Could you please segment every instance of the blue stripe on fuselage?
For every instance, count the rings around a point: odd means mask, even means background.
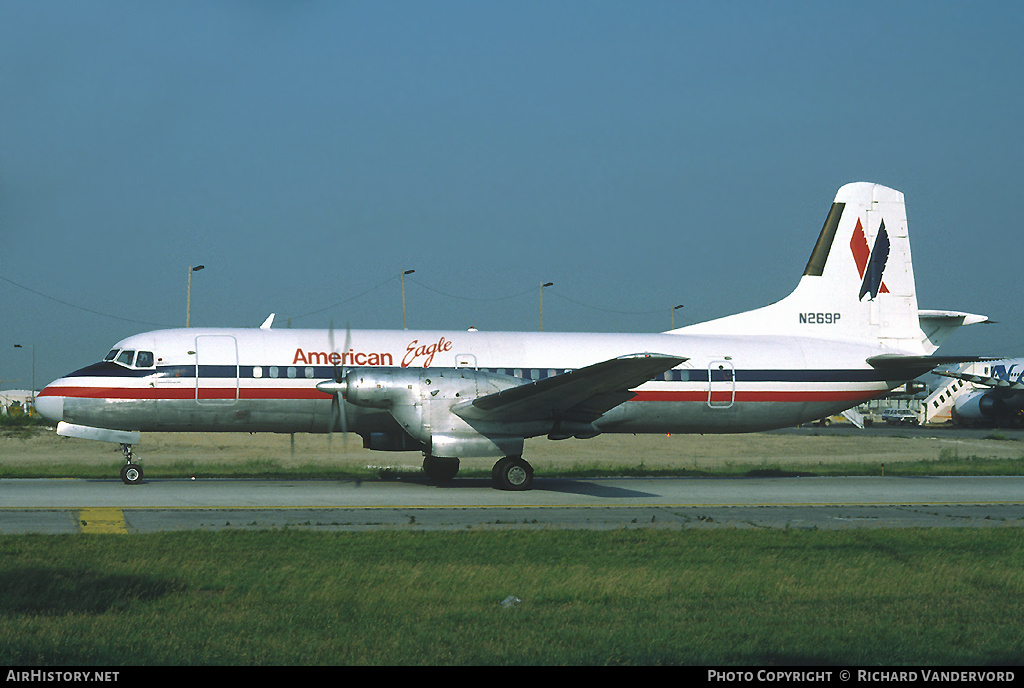
[[[749,370],[740,368],[719,370],[697,369],[674,369],[657,376],[653,381],[698,382],[708,383],[710,373],[711,381],[813,383],[863,383],[886,381],[887,375],[875,369],[836,370],[830,369],[803,369]],[[285,379],[333,379],[336,369],[331,366],[265,366],[199,365],[200,378]],[[154,369],[132,369],[110,362],[100,362],[71,373],[65,377],[144,377],[159,373],[160,377],[196,378],[196,365],[176,365],[158,366]],[[481,369],[487,372],[502,374],[533,380],[549,376],[550,369],[535,369],[504,367]],[[260,378],[254,378],[254,371],[257,367],[261,373]],[[556,374],[564,372],[564,369],[555,369]]]

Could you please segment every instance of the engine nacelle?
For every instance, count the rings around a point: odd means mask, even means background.
[[[364,442],[368,448],[398,451],[417,448],[437,457],[501,456],[522,454],[524,436],[529,432],[537,433],[535,428],[511,429],[506,424],[496,427],[483,423],[470,424],[451,411],[452,405],[523,384],[520,378],[466,368],[375,368],[368,367],[349,370],[341,381],[320,383],[318,390],[338,394],[353,405],[388,410],[408,436],[400,440],[395,436],[370,436]]]
[[[431,455],[456,458],[473,457],[502,456],[522,456],[524,447],[524,438],[506,435],[485,435],[478,433],[439,434],[435,433],[431,439]]]
[[[403,388],[411,389],[418,381],[415,370],[403,369],[395,370],[387,369],[368,368],[350,371],[343,380],[342,395],[348,402],[357,406],[384,409],[391,409],[396,403],[401,403],[404,397],[402,393]]]
[[[349,371],[335,387],[348,402],[357,406],[386,409],[391,409],[397,406],[443,400],[454,402],[471,399],[523,384],[523,380],[514,377],[465,368],[360,368]],[[329,389],[333,383],[328,383],[322,388]]]
[[[1006,404],[999,398],[989,393],[983,392],[965,394],[956,400],[954,409],[957,417],[961,419],[972,420],[991,419],[1007,412]]]

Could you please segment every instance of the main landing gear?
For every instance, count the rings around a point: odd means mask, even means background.
[[[496,462],[492,469],[492,481],[495,488],[512,491],[522,491],[531,489],[534,472],[532,466],[520,456],[507,456]]]
[[[534,471],[531,465],[519,455],[504,457],[496,462],[492,469],[492,482],[495,489],[511,491],[522,491],[531,489]],[[424,474],[433,482],[446,482],[452,480],[458,472],[459,466],[459,459],[425,455],[423,465]]]
[[[453,479],[459,470],[459,458],[437,457],[425,454],[423,464],[423,470],[428,479],[435,482],[447,482]]]
[[[127,463],[121,468],[120,475],[122,481],[128,485],[133,485],[140,484],[143,479],[143,470],[138,464],[131,462],[134,457],[130,444],[121,444],[121,449]]]

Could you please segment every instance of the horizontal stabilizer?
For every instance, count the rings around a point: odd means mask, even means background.
[[[995,324],[987,316],[957,311],[933,310],[919,310],[919,317],[920,326],[925,338],[926,351],[935,351],[954,332],[962,326],[977,324]]]
[[[919,311],[919,320],[923,323],[926,321],[943,321],[953,323],[956,327],[974,324],[993,324],[997,323],[986,316],[958,311],[932,310],[922,310]]]
[[[636,396],[631,389],[686,361],[683,357],[644,353],[620,357],[512,388],[455,405],[451,410],[465,420],[514,421],[554,419],[590,423],[610,409]]]
[[[948,365],[956,363],[975,362],[986,360],[997,360],[999,359],[976,356],[930,356],[916,355],[884,354],[868,358],[867,363],[876,369],[891,376],[891,379],[912,379],[929,372],[939,365]]]

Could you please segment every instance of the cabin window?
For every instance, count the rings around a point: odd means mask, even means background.
[[[290,378],[295,378],[296,376],[296,368],[290,365],[287,369],[287,377]]]
[[[253,369],[253,377],[256,378],[262,378],[263,374],[263,372],[262,367],[258,366],[254,366]]]
[[[311,380],[314,376],[314,368],[312,367],[305,367],[304,372],[305,377]]]
[[[269,371],[271,379],[272,378],[278,378],[279,376],[279,370],[277,366],[270,366]]]

